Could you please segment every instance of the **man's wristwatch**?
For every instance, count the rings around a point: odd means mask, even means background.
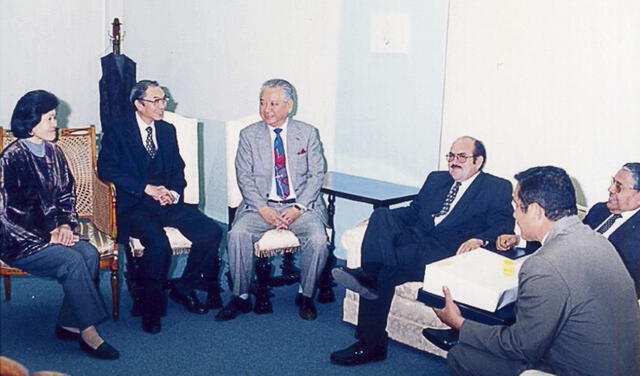
[[[304,214],[307,210],[308,209],[304,206],[298,203],[296,203],[295,202],[294,207],[302,213],[300,214]]]

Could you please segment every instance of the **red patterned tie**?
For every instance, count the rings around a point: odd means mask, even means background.
[[[283,141],[280,135],[282,128],[273,129],[276,134],[274,142],[274,169],[275,173],[276,189],[278,196],[282,199],[286,199],[289,195],[289,183],[286,165],[286,158]]]

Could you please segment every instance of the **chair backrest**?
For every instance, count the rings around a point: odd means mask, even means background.
[[[93,217],[93,209],[94,187],[93,174],[95,173],[97,157],[96,146],[96,133],[95,128],[92,124],[89,128],[72,128],[62,129],[58,138],[57,143],[63,151],[75,180],[76,208],[79,217],[84,218],[89,218]]]
[[[200,200],[200,181],[198,129],[198,120],[194,118],[188,118],[172,112],[165,111],[164,116],[164,120],[175,126],[181,156],[185,163],[184,173],[187,185],[184,191],[184,202],[191,204],[199,204]]]
[[[95,127],[92,125],[85,128],[68,128],[60,130],[56,144],[60,146],[64,153],[75,181],[76,209],[79,217],[84,218],[91,218],[93,215],[93,176],[96,166],[96,134]],[[0,143],[0,151],[17,139],[8,131],[0,128],[0,138],[3,140]]]
[[[235,120],[227,121],[225,125],[226,160],[227,172],[227,203],[229,208],[237,208],[242,200],[242,195],[238,187],[235,169],[235,159],[239,142],[239,134],[241,130],[249,125],[261,120],[260,116],[256,114]]]
[[[2,152],[6,146],[7,146],[16,139],[16,138],[12,136],[10,132],[1,127],[0,128],[0,152]]]

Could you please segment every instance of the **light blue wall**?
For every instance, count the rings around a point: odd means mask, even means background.
[[[201,205],[205,213],[209,216],[221,222],[227,222],[227,187],[226,156],[225,133],[225,123],[221,121],[201,119],[200,145],[201,181]]]
[[[428,172],[438,167],[440,136],[444,78],[448,0],[415,1],[405,0],[391,2],[382,0],[342,1],[339,45],[334,164],[329,166],[332,170],[414,186],[421,186]],[[409,48],[407,54],[390,54],[374,53],[370,51],[370,16],[385,13],[403,13],[409,16]],[[339,199],[336,204],[336,218],[337,240],[343,231],[369,215],[371,211],[371,205],[357,204]],[[338,253],[344,252],[339,248]]]

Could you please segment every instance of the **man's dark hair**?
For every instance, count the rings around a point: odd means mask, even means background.
[[[575,190],[571,180],[566,171],[560,168],[552,166],[544,166],[530,168],[515,175],[515,179],[518,181],[519,187],[517,195],[523,205],[522,210],[526,212],[530,204],[536,203],[545,210],[545,215],[549,220],[556,221],[564,217],[577,214],[576,199]]]
[[[159,87],[159,82],[151,80],[141,80],[135,84],[131,90],[130,95],[130,102],[135,110],[135,101],[143,99],[146,91],[150,87]]]
[[[28,138],[32,136],[31,131],[42,120],[42,115],[58,107],[59,101],[55,95],[44,90],[35,90],[27,93],[19,99],[14,109],[10,122],[13,135],[18,138]]]
[[[480,167],[480,170],[482,170],[485,164],[487,159],[486,154],[486,150],[484,145],[483,142],[477,139],[471,138],[474,139],[474,162],[479,156],[483,157],[483,161]]]
[[[634,180],[634,185],[633,189],[640,190],[640,163],[636,162],[631,162],[623,165],[623,169],[628,171],[631,173]]]

